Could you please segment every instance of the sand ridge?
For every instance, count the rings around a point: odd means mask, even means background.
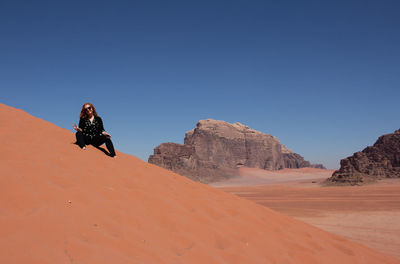
[[[143,161],[133,156],[117,152],[118,158],[113,160],[100,151],[91,147],[83,151],[73,144],[74,137],[73,133],[14,108],[0,104],[0,122],[7,125],[0,127],[0,135],[4,140],[0,160],[0,263],[206,263],[400,263],[396,259],[322,230],[249,201],[188,179]]]

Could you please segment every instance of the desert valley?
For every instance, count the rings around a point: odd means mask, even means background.
[[[400,179],[385,179],[373,184],[358,186],[324,186],[322,182],[332,175],[333,171],[308,168],[302,169],[290,169],[274,172],[269,172],[255,169],[243,168],[240,174],[242,177],[229,181],[213,183],[213,186],[247,199],[315,226],[327,231],[360,243],[384,253],[400,259]]]
[[[199,121],[194,129],[186,133],[183,145],[172,143],[164,143],[154,149],[154,154],[148,158],[150,162],[197,180],[209,182],[211,186],[239,196],[313,225],[327,231],[361,243],[387,254],[400,258],[400,173],[400,130],[379,137],[375,144],[341,161],[341,168],[337,171],[327,170],[320,164],[313,165],[298,154],[291,151],[275,137],[252,129],[239,123],[232,124],[222,121],[209,119]]]
[[[394,184],[360,187],[317,187],[328,171],[302,166],[299,171],[286,173],[285,169],[275,173],[284,175],[279,182],[265,170],[239,168],[245,175],[239,184],[231,177],[223,184],[212,183],[215,187],[197,182],[155,165],[143,161],[133,156],[118,152],[118,158],[110,158],[97,149],[90,147],[84,151],[75,145],[73,133],[20,110],[0,104],[0,121],[6,125],[0,128],[1,137],[7,139],[3,144],[0,172],[0,263],[264,263],[400,263],[398,256],[398,240],[389,237],[389,233],[396,235],[395,225],[390,226],[391,221],[398,219],[398,198]],[[355,227],[384,230],[383,240],[387,250],[380,248],[343,228],[353,221],[362,221]],[[274,160],[280,164],[298,164],[292,157],[299,157],[284,149],[285,159],[278,158]],[[380,226],[368,224],[371,215],[388,222]],[[334,225],[338,214],[345,222]],[[369,204],[364,202],[373,196],[375,191],[375,200]],[[346,210],[354,211],[356,215],[349,215]],[[383,209],[384,213],[380,214],[378,208]],[[264,185],[272,180],[274,184]],[[295,177],[294,181],[286,178]]]
[[[400,264],[400,126],[399,122],[400,74],[400,1],[314,1],[2,1],[0,7],[0,56],[1,60],[0,135],[0,264]]]

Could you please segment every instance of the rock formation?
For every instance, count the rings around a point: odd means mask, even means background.
[[[301,156],[288,149],[276,138],[271,135],[265,134],[238,123],[231,124],[223,121],[218,121],[211,119],[198,121],[196,128],[186,133],[183,145],[174,143],[163,143],[154,149],[154,154],[149,157],[149,162],[189,177],[195,180],[208,183],[235,175],[235,172],[238,167],[244,166],[269,170],[277,170],[285,168],[318,167],[324,167],[321,165],[312,165]]]
[[[344,159],[340,161],[341,166],[339,170],[335,171],[330,178],[326,179],[328,183],[339,184],[353,185],[376,181],[377,179],[390,178],[400,178],[400,129],[393,133],[381,136],[378,139],[374,145],[366,147],[363,151],[354,153],[353,156]]]

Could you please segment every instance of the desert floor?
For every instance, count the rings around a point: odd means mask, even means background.
[[[311,169],[295,170],[286,170],[279,172],[267,172],[259,170],[244,168],[241,172],[241,177],[222,183],[217,183],[213,185],[227,192],[232,193],[303,221],[330,232],[361,243],[384,253],[400,259],[400,179],[384,180],[372,185],[340,187],[323,187],[320,183],[330,175],[332,171],[315,170]]]

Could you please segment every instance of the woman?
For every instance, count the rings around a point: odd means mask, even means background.
[[[77,143],[82,149],[86,149],[86,145],[90,144],[97,147],[105,143],[111,157],[115,157],[116,156],[112,141],[111,140],[111,135],[105,132],[103,125],[102,119],[98,116],[96,111],[94,107],[91,103],[87,103],[82,106],[80,115],[79,128],[75,123],[73,128],[77,131],[76,134]]]

